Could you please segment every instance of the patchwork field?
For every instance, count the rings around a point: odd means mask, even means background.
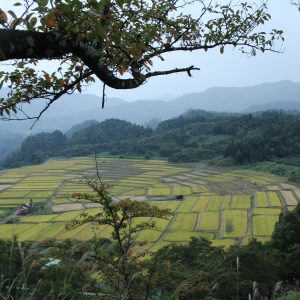
[[[162,208],[169,208],[174,214],[167,220],[156,219],[156,228],[141,233],[138,239],[148,241],[152,251],[171,243],[185,243],[193,236],[211,239],[214,245],[225,246],[244,244],[254,237],[264,241],[269,239],[281,211],[293,209],[300,200],[300,188],[287,182],[285,178],[250,170],[213,168],[197,164],[173,164],[159,160],[120,159],[103,157],[99,159],[100,172],[103,179],[114,183],[111,192],[116,201],[125,197],[129,197],[141,201],[147,201]],[[80,180],[84,176],[93,176],[95,172],[95,163],[93,158],[57,159],[41,165],[8,170],[0,172],[0,238],[9,238],[16,234],[21,241],[28,240],[41,240],[49,238],[64,239],[73,238],[87,241],[95,236],[109,238],[112,230],[107,226],[98,226],[94,224],[87,224],[70,231],[64,230],[67,222],[80,216],[83,211],[96,212],[102,209],[93,203],[72,198],[76,192],[93,192]],[[16,211],[19,206],[32,201],[34,209],[30,216],[16,217]],[[9,223],[5,224],[9,218]]]

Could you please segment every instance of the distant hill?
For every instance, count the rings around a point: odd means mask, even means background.
[[[300,101],[298,102],[291,102],[280,101],[276,102],[271,102],[260,105],[255,105],[251,106],[242,112],[247,113],[249,113],[262,111],[275,110],[279,110],[291,112],[295,111],[300,112]]]
[[[65,131],[64,127],[69,127],[89,119],[100,121],[110,118],[116,118],[142,125],[154,118],[164,120],[176,117],[183,113],[189,109],[199,109],[208,111],[225,112],[242,112],[252,106],[262,105],[270,103],[281,102],[283,108],[285,103],[300,103],[300,83],[296,83],[289,81],[280,81],[282,82],[268,83],[254,86],[244,87],[221,87],[211,88],[201,93],[187,94],[169,101],[157,100],[141,100],[132,102],[128,102],[118,99],[107,101],[112,104],[106,106],[103,111],[100,107],[100,99],[96,97],[98,100],[92,100],[97,106],[90,109],[86,107],[79,112],[69,111],[66,107],[65,110],[69,112],[67,120],[62,118],[58,115],[52,118],[53,114],[51,114],[51,118],[45,117],[40,121],[39,126],[44,128],[56,124],[60,130]],[[71,99],[63,104],[66,105],[73,103]],[[84,103],[87,98],[83,94],[82,102]],[[80,103],[77,98],[75,103]]]
[[[53,156],[82,156],[97,153],[122,156],[142,156],[146,158],[156,157],[165,158],[173,162],[192,162],[213,160],[217,161],[221,160],[230,163],[242,164],[266,161],[278,161],[287,160],[295,162],[295,158],[300,159],[300,114],[291,114],[283,112],[264,112],[252,114],[224,113],[200,111],[190,111],[178,117],[161,122],[155,131],[123,120],[113,119],[108,119],[100,123],[96,122],[76,132],[68,139],[59,130],[52,133],[41,133],[26,138],[20,149],[1,163],[3,168],[20,166],[25,164],[40,163]]]
[[[64,97],[52,105],[35,127],[30,133],[35,133],[43,131],[52,131],[57,129],[65,132],[75,125],[88,120],[92,120],[102,121],[109,118],[115,118],[125,120],[142,125],[154,118],[157,119],[166,120],[180,115],[189,109],[199,109],[208,111],[225,112],[243,112],[247,110],[251,111],[259,109],[259,105],[267,105],[270,103],[279,104],[280,109],[293,103],[297,106],[300,101],[300,83],[296,83],[289,81],[280,81],[282,82],[268,83],[246,87],[220,87],[210,88],[200,93],[187,94],[169,101],[157,100],[142,100],[130,102],[117,98],[109,98],[107,101],[103,110],[101,108],[101,100],[99,96],[88,94],[75,94]],[[8,126],[16,132],[27,135],[32,121],[23,123],[15,122],[7,124],[0,123],[0,129],[4,129]],[[24,110],[30,115],[36,115],[44,104],[41,102],[24,106]]]
[[[201,109],[209,111],[241,112],[248,108],[249,106],[265,104],[271,102],[296,102],[300,103],[300,83],[296,83],[289,81],[279,81],[281,82],[270,83],[266,83],[254,86],[244,87],[217,87],[208,89],[202,93],[196,93],[184,95],[171,101],[172,105],[183,105],[188,108]]]
[[[74,134],[88,127],[93,124],[97,124],[98,122],[95,120],[88,120],[86,121],[85,121],[79,124],[72,126],[72,128],[65,133],[65,134],[67,138],[71,138]]]

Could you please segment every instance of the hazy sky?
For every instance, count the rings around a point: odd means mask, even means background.
[[[189,78],[186,74],[179,74],[160,77],[150,79],[145,85],[134,90],[119,90],[107,89],[107,93],[108,97],[119,97],[126,100],[149,99],[158,99],[174,97],[187,93],[202,91],[210,87],[219,86],[245,86],[288,79],[293,81],[300,82],[300,13],[297,8],[291,5],[289,0],[269,0],[269,10],[272,16],[272,21],[264,27],[264,31],[271,28],[283,29],[285,36],[285,42],[282,50],[284,53],[280,54],[270,53],[260,54],[255,57],[248,57],[237,50],[233,50],[229,47],[225,49],[225,54],[220,55],[218,50],[209,51],[206,53],[202,51],[191,53],[177,53],[165,57],[166,61],[163,63],[159,63],[159,69],[163,68],[168,69],[176,67],[185,67],[193,65],[201,68],[201,71],[193,73],[193,78]],[[102,84],[99,82],[88,89],[89,93],[100,95],[102,90]],[[16,0],[2,0],[0,6],[4,10],[11,9],[11,4],[16,2]]]
[[[219,50],[209,51],[206,53],[203,51],[183,54],[179,53],[169,56],[163,64],[167,69],[177,66],[187,66],[194,65],[200,67],[201,71],[193,73],[193,78],[189,78],[186,74],[179,74],[160,77],[150,79],[145,85],[134,90],[124,91],[108,90],[108,96],[117,96],[128,100],[146,98],[159,98],[164,95],[171,96],[175,96],[187,93],[202,91],[210,87],[219,86],[245,86],[288,79],[293,81],[300,82],[300,13],[297,8],[291,5],[289,0],[269,0],[269,10],[272,16],[272,21],[265,27],[282,29],[285,33],[284,53],[280,54],[270,53],[260,54],[255,57],[250,57],[243,55],[240,51],[229,48],[225,48],[225,54],[220,55]],[[94,87],[89,90],[93,93],[99,92],[100,86]]]

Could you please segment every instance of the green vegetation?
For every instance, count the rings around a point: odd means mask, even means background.
[[[210,196],[203,196],[201,195],[195,203],[195,204],[192,209],[193,211],[197,212],[201,212],[205,210],[209,202],[210,198]]]
[[[202,214],[201,212],[200,230],[209,231],[217,231],[219,230],[220,222],[220,214],[216,212],[203,212]]]
[[[188,196],[186,199],[181,205],[178,210],[178,212],[189,212],[193,210],[194,212],[194,208],[196,204],[197,202],[198,204],[198,197],[196,196]]]
[[[75,193],[77,185],[72,176],[78,170],[92,172],[91,166],[92,158],[77,158],[73,160],[61,161],[61,167],[65,178],[58,191],[48,190],[49,194],[45,194],[44,204],[32,214],[20,218],[17,224],[0,224],[0,236],[6,240],[16,234],[21,242],[33,241],[40,242],[34,246],[44,250],[39,254],[25,248],[28,262],[34,257],[35,263],[40,260],[45,263],[45,257],[57,257],[63,261],[68,260],[75,269],[81,267],[81,277],[76,278],[77,283],[89,282],[88,291],[99,288],[99,281],[108,289],[112,288],[111,284],[102,278],[124,278],[123,269],[118,269],[120,265],[124,267],[130,264],[130,274],[140,273],[145,277],[151,269],[153,280],[151,287],[153,295],[159,295],[162,291],[167,295],[172,291],[183,293],[183,285],[192,282],[199,282],[193,276],[201,276],[201,289],[196,292],[196,300],[202,293],[203,284],[218,281],[219,285],[211,291],[204,289],[205,293],[216,299],[233,298],[236,255],[240,257],[240,295],[248,296],[249,290],[255,280],[262,286],[268,288],[279,280],[283,280],[291,287],[298,271],[297,256],[299,209],[300,205],[290,213],[286,213],[287,206],[282,208],[275,205],[280,200],[276,192],[265,192],[270,182],[279,189],[283,187],[300,189],[296,186],[288,186],[281,182],[283,178],[248,170],[249,176],[237,170],[230,175],[231,180],[219,186],[219,181],[206,180],[205,172],[209,173],[211,169],[201,167],[204,176],[199,176],[194,180],[201,180],[207,188],[202,192],[194,192],[191,188],[189,195],[177,198],[173,195],[160,196],[152,202],[153,197],[148,195],[150,188],[162,189],[173,186],[169,183],[178,181],[192,185],[194,181],[193,176],[186,176],[198,169],[197,165],[184,166],[168,164],[166,161],[136,160],[101,158],[101,173],[106,175],[101,184],[108,185],[115,177],[113,165],[119,165],[118,178],[132,191],[136,190],[145,191],[127,200],[129,190],[121,188],[116,196],[118,200],[113,205],[112,198],[108,198],[113,214],[104,215],[105,208],[94,207],[95,204],[102,205],[95,190],[91,193],[84,186],[82,181],[77,182],[81,192]],[[57,167],[58,161],[54,161],[42,166],[25,168],[23,179],[3,193],[15,188],[26,179],[30,179],[34,187],[38,185],[38,172],[49,174],[50,179],[58,176],[53,166]],[[130,252],[126,252],[127,241],[119,245],[115,227],[106,224],[105,218],[114,218],[118,223],[125,210],[130,222],[131,226],[121,229],[120,234],[125,234],[134,228]],[[264,178],[265,186],[254,186],[252,192],[242,188],[250,186],[247,182],[257,175],[258,179]],[[132,288],[136,294],[147,280],[143,277],[139,277],[139,282]],[[144,188],[142,178],[152,177],[155,182]],[[39,279],[44,280],[50,273],[46,275],[41,267]],[[262,207],[256,207],[256,201],[260,196],[263,201]],[[237,194],[228,195],[228,190],[239,189]],[[220,167],[216,175],[222,177],[225,172]],[[91,275],[92,264],[97,266],[97,272]],[[164,175],[154,171],[158,168],[164,168]],[[69,200],[69,202],[60,204],[52,200]],[[36,283],[35,278],[31,277],[27,284]],[[264,208],[266,198],[272,206]],[[167,216],[160,218],[160,213],[168,212]],[[156,256],[151,256],[149,250],[156,252]],[[124,260],[122,252],[131,260]],[[27,200],[27,194],[23,194],[22,200]],[[283,266],[287,266],[284,273],[280,271]],[[294,250],[286,251],[291,244]],[[259,241],[252,241],[252,237],[257,237]],[[236,181],[242,182],[239,186],[235,185]],[[60,198],[65,192],[67,198]],[[100,214],[104,219],[98,218],[96,214]],[[36,203],[34,207],[39,208],[40,204]],[[283,248],[284,255],[278,251]],[[0,253],[0,259],[6,254]],[[70,279],[69,284],[76,284]],[[98,278],[93,286],[95,276]],[[64,263],[56,269],[64,267]],[[125,235],[129,240],[131,235]],[[113,272],[108,271],[113,266]],[[280,223],[275,224],[279,218]],[[78,216],[83,212],[83,217]]]
[[[224,216],[225,228],[224,237],[228,238],[229,237],[242,237],[246,235],[247,227],[247,211],[241,210],[224,210]]]
[[[152,219],[156,224],[156,228],[141,234],[139,240],[148,237],[149,244],[144,248],[159,248],[158,244],[164,241],[175,242],[187,242],[191,236],[205,236],[216,241],[216,245],[223,245],[227,247],[234,244],[244,244],[255,235],[265,240],[270,239],[274,224],[281,212],[281,201],[279,197],[284,182],[284,178],[265,173],[249,170],[233,169],[229,170],[220,168],[216,171],[207,166],[172,164],[162,160],[122,159],[107,157],[101,157],[99,163],[105,182],[118,182],[118,185],[112,187],[111,192],[116,199],[129,198],[140,201],[148,201],[151,205],[170,210],[174,213],[168,220]],[[7,189],[0,192],[0,217],[12,216],[18,206],[28,202],[32,199],[34,207],[33,214],[15,219],[18,224],[3,227],[3,237],[8,238],[17,233],[21,240],[40,240],[47,238],[88,240],[95,238],[110,238],[111,229],[101,226],[87,225],[84,230],[73,230],[67,233],[64,229],[65,223],[73,219],[81,220],[80,216],[81,212],[95,214],[102,211],[99,207],[94,207],[91,201],[78,196],[82,194],[95,194],[90,187],[74,178],[80,172],[87,172],[93,174],[93,158],[89,157],[79,158],[54,160],[46,164],[7,170],[0,174],[0,180],[9,177],[14,178],[18,175],[18,180]],[[293,210],[294,206],[288,206],[284,203],[283,209]],[[201,181],[200,189],[196,191],[194,187]],[[294,189],[295,195],[299,188],[295,186],[288,186]],[[272,191],[264,192],[270,188],[277,188],[276,192]],[[220,178],[226,178],[226,183],[220,183]],[[251,185],[255,179],[260,185]],[[32,233],[26,232],[27,228],[32,228]],[[261,225],[265,216],[267,221]],[[200,169],[203,175],[197,173]]]
[[[149,188],[148,191],[148,195],[151,196],[166,196],[171,194],[171,189],[169,188],[158,187],[156,188]]]
[[[221,209],[223,201],[223,197],[221,196],[211,196],[210,199],[207,209],[209,211],[219,211]]]
[[[201,237],[205,238],[209,240],[212,240],[214,236],[213,234],[209,233],[201,232],[203,233],[196,232],[178,231],[174,232],[170,231],[165,238],[165,241],[172,242],[188,242],[190,241],[192,237],[198,238]]]
[[[256,195],[256,207],[260,207],[264,208],[265,207],[269,207],[268,201],[266,193],[262,192],[257,192]]]
[[[232,204],[232,208],[237,209],[249,209],[251,206],[251,197],[248,195],[236,195],[233,197]]]
[[[300,299],[300,292],[296,292],[290,291],[288,294],[277,299],[280,300],[296,300]]]
[[[270,202],[272,207],[281,207],[281,202],[276,192],[270,192],[268,193],[269,195]]]
[[[275,225],[278,220],[278,216],[265,215],[263,216],[254,216],[253,219],[253,235],[256,236],[269,236],[272,234]]]
[[[193,232],[195,229],[197,218],[197,214],[195,213],[178,213],[176,216],[175,221],[171,229],[173,231],[189,231]]]
[[[127,122],[113,119],[91,125],[76,133],[68,139],[58,132],[36,135],[25,140],[20,150],[2,162],[2,168],[13,167],[28,164],[39,163],[54,155],[63,156],[73,156],[93,154],[95,152],[123,156],[136,156],[149,158],[156,157],[166,158],[172,162],[196,162],[209,160],[216,164],[252,164],[252,167],[286,177],[295,182],[300,182],[299,154],[300,150],[300,144],[297,129],[300,125],[300,118],[298,114],[291,114],[280,112],[267,112],[255,115],[236,115],[211,113],[200,111],[192,111],[177,118],[162,122],[155,132]],[[230,183],[236,174],[228,172],[222,174],[206,177],[208,182],[221,183]],[[191,188],[195,192],[203,192],[206,187],[197,187],[199,183],[192,187],[173,187],[172,194],[177,195],[189,195]],[[254,184],[264,186],[272,182],[272,178],[255,177],[248,180]],[[165,170],[156,171],[152,168],[152,176],[156,177],[164,174]],[[272,139],[268,138],[272,131]],[[15,176],[11,176],[13,182]]]

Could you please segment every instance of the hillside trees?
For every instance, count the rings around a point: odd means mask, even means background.
[[[164,61],[169,53],[200,50],[205,51],[216,48],[223,54],[225,46],[237,47],[244,53],[254,55],[258,52],[275,51],[275,41],[282,39],[282,30],[273,30],[268,34],[260,30],[260,26],[271,18],[267,10],[266,1],[259,4],[235,1],[227,1],[221,4],[214,1],[196,0],[185,1],[181,0],[153,0],[149,1],[123,0],[25,0],[14,5],[22,6],[23,10],[20,14],[11,10],[0,14],[0,60],[11,63],[12,69],[0,71],[0,85],[8,86],[10,90],[7,96],[0,101],[0,114],[4,119],[23,118],[39,118],[46,109],[63,95],[82,90],[85,86],[94,82],[97,76],[103,83],[103,106],[105,98],[105,85],[117,89],[128,89],[137,88],[153,77],[185,72],[191,77],[191,72],[199,69],[193,66],[163,70],[157,67],[157,60]],[[46,105],[37,116],[27,116],[21,105],[41,98],[47,99]],[[49,72],[39,63],[44,60],[53,61],[51,68],[55,68],[54,72]],[[191,9],[194,13],[188,14]],[[18,112],[18,116],[13,116]]]
[[[57,130],[51,133],[41,133],[27,137],[23,142],[19,150],[8,156],[6,161],[3,163],[3,167],[17,167],[23,165],[30,164],[35,163],[33,164],[41,163],[53,156],[58,156],[63,149],[66,145],[67,141],[65,136],[59,131]]]

